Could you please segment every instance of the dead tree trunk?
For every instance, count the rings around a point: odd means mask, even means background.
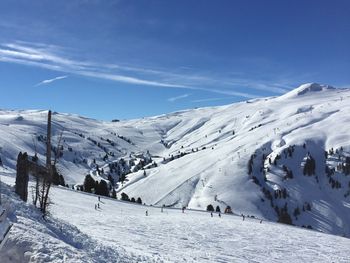
[[[28,156],[26,152],[22,154],[22,152],[20,152],[17,159],[17,170],[15,188],[15,192],[19,195],[22,200],[26,202],[27,201],[28,193],[28,182],[29,178],[27,162],[28,160]]]
[[[41,209],[43,213],[44,217],[45,216],[47,212],[48,202],[48,197],[50,189],[52,182],[52,177],[51,156],[51,110],[49,110],[48,113],[47,133],[46,162],[47,175],[45,176],[42,187],[42,192]]]

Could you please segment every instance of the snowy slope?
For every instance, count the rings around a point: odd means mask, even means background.
[[[110,163],[117,162],[122,158],[128,162],[132,160],[136,164],[150,155],[157,166],[142,171],[130,166],[132,173],[128,173],[123,184],[118,184],[117,192],[126,192],[130,197],[141,197],[146,204],[205,209],[208,204],[219,205],[222,211],[229,204],[235,213],[253,215],[273,221],[278,220],[278,212],[287,204],[286,209],[294,224],[300,226],[308,226],[327,233],[350,236],[350,207],[349,186],[350,177],[337,168],[350,154],[350,135],[349,131],[350,111],[350,91],[312,83],[304,85],[280,97],[257,99],[225,106],[188,110],[154,117],[113,123],[99,121],[68,114],[53,114],[55,140],[63,129],[64,144],[63,156],[59,161],[59,169],[69,184],[82,183],[86,174],[90,173],[96,178],[107,178]],[[45,134],[46,111],[0,111],[0,142],[2,163],[10,169],[15,167],[15,160],[19,151],[27,151],[32,155],[36,144],[40,159],[44,160],[45,147],[44,140],[39,141],[37,137]],[[315,175],[305,176],[302,171],[309,153],[316,161]],[[330,169],[336,169],[334,174],[327,176],[325,170],[326,163]],[[104,174],[97,175],[95,161],[98,166],[104,168]],[[333,149],[338,152],[325,158],[324,152]],[[286,169],[292,172],[294,178],[285,178]],[[332,187],[333,179],[342,184],[340,188]],[[285,154],[289,147],[293,147],[293,157]],[[252,172],[248,174],[248,162],[252,158]],[[286,198],[274,194],[285,189]],[[292,215],[298,207],[300,214]],[[118,181],[118,176],[113,172],[113,177]],[[281,158],[274,164],[277,155]],[[103,159],[108,152],[108,159]],[[304,209],[309,205],[311,209]]]
[[[1,183],[2,197],[3,206],[7,209],[8,218],[13,224],[6,242],[0,250],[0,260],[2,263],[47,262],[117,262],[133,262],[132,257],[127,255],[124,249],[114,247],[112,248],[89,236],[82,232],[76,227],[64,221],[51,217],[47,218],[47,220],[43,220],[41,213],[30,204],[26,204],[17,197],[13,191],[8,185]]]
[[[10,233],[10,237],[4,249],[0,252],[1,262],[33,262],[67,262],[280,262],[284,261],[295,262],[349,262],[350,256],[348,249],[350,245],[349,239],[280,224],[248,218],[243,221],[241,217],[223,214],[220,219],[216,212],[212,218],[208,212],[189,210],[182,214],[181,209],[165,208],[162,213],[160,208],[134,204],[115,200],[110,198],[101,198],[100,209],[95,210],[94,206],[98,201],[97,196],[60,187],[53,187],[51,196],[53,203],[50,209],[52,215],[47,223],[42,221],[31,206],[22,204],[6,186],[5,191],[6,203],[15,204],[17,208],[16,214],[17,219]],[[10,185],[15,184],[13,176],[2,176],[1,180]],[[22,256],[26,259],[20,260],[13,258]],[[147,209],[148,216],[144,215]]]

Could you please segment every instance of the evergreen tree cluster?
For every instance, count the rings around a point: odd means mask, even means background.
[[[262,191],[267,199],[270,200],[272,200],[272,196],[270,191],[264,187],[263,186]]]
[[[208,205],[206,210],[209,212],[214,212],[214,208],[212,204],[210,204]]]
[[[329,177],[329,183],[334,190],[334,188],[338,189],[341,188],[341,183],[337,180],[336,180],[331,177]]]
[[[286,165],[283,165],[283,169],[285,173],[284,179],[293,179],[294,176],[293,175],[292,169],[291,171]]]
[[[350,158],[349,156],[345,158],[345,161],[342,166],[343,167],[343,171],[345,175],[349,175],[350,173]]]
[[[307,211],[311,211],[311,204],[307,202],[305,202],[302,209],[304,212]]]
[[[65,181],[63,175],[58,172],[57,167],[53,165],[52,168],[53,172],[52,176],[53,174],[53,181],[52,181],[54,185],[58,185],[65,186]]]
[[[107,182],[104,180],[99,181],[101,182],[95,181],[88,173],[85,178],[83,188],[85,192],[93,193],[104,196],[109,196],[109,188]]]
[[[303,174],[309,176],[314,175],[315,173],[316,163],[314,159],[311,155],[307,155],[309,156],[306,159],[305,164],[303,170]]]
[[[288,210],[287,203],[285,203],[284,207],[280,209],[276,205],[275,209],[278,215],[278,220],[277,222],[291,225],[293,224],[292,219],[288,212]]]
[[[294,210],[293,214],[296,219],[297,221],[297,219],[300,214],[299,206],[298,208],[297,206]]]
[[[276,199],[280,198],[278,199],[283,199],[281,198],[286,199],[287,197],[287,192],[285,188],[281,190],[279,189],[274,191],[274,198]]]
[[[121,195],[121,199],[122,201],[126,201],[135,203],[142,204],[142,200],[139,196],[135,201],[135,198],[133,197],[130,199],[128,195],[126,193],[122,192]]]
[[[256,155],[254,154],[252,155],[251,156],[248,162],[248,175],[251,175],[253,171],[253,169],[254,159]]]

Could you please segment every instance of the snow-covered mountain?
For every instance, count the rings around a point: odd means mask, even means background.
[[[279,97],[256,99],[225,106],[187,110],[149,118],[116,122],[104,122],[69,114],[53,113],[54,142],[58,140],[59,134],[63,131],[63,154],[57,166],[68,184],[82,184],[87,173],[97,179],[113,178],[116,183],[118,195],[124,191],[131,197],[141,197],[144,203],[158,206],[187,207],[195,209],[206,209],[207,205],[220,206],[221,210],[230,205],[234,213],[250,215],[274,221],[283,221],[333,234],[350,236],[350,130],[350,91],[312,83],[303,85]],[[1,110],[0,115],[0,156],[5,169],[15,169],[17,155],[21,150],[33,156],[36,148],[40,160],[44,160],[47,111],[11,111]]]

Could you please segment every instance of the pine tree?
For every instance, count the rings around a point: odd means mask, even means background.
[[[221,212],[220,207],[218,205],[216,208],[216,212]]]
[[[207,211],[214,212],[214,209],[213,205],[209,204],[207,207]]]
[[[65,182],[64,178],[62,174],[60,174],[59,177],[59,185],[65,186],[66,185]]]
[[[130,201],[130,200],[127,194],[123,192],[122,194],[121,192],[121,200],[126,201]]]
[[[99,195],[105,196],[109,196],[109,191],[107,182],[103,180],[102,180],[96,185],[96,189],[95,193]]]
[[[112,194],[112,198],[117,199],[117,195],[115,190],[113,187]]]
[[[86,175],[84,182],[84,191],[87,192],[91,193],[93,189],[96,190],[96,183],[94,179],[92,178],[90,174]]]
[[[114,186],[115,186],[115,183],[113,178],[110,173],[109,175],[108,173],[108,180],[109,180],[111,185]]]
[[[52,165],[52,177],[53,175],[52,181],[54,185],[60,185],[65,186],[65,181],[63,175],[59,173],[56,166],[54,165]]]
[[[298,206],[297,209],[296,207],[293,214],[295,218],[299,217],[297,216],[300,215],[300,211]]]

